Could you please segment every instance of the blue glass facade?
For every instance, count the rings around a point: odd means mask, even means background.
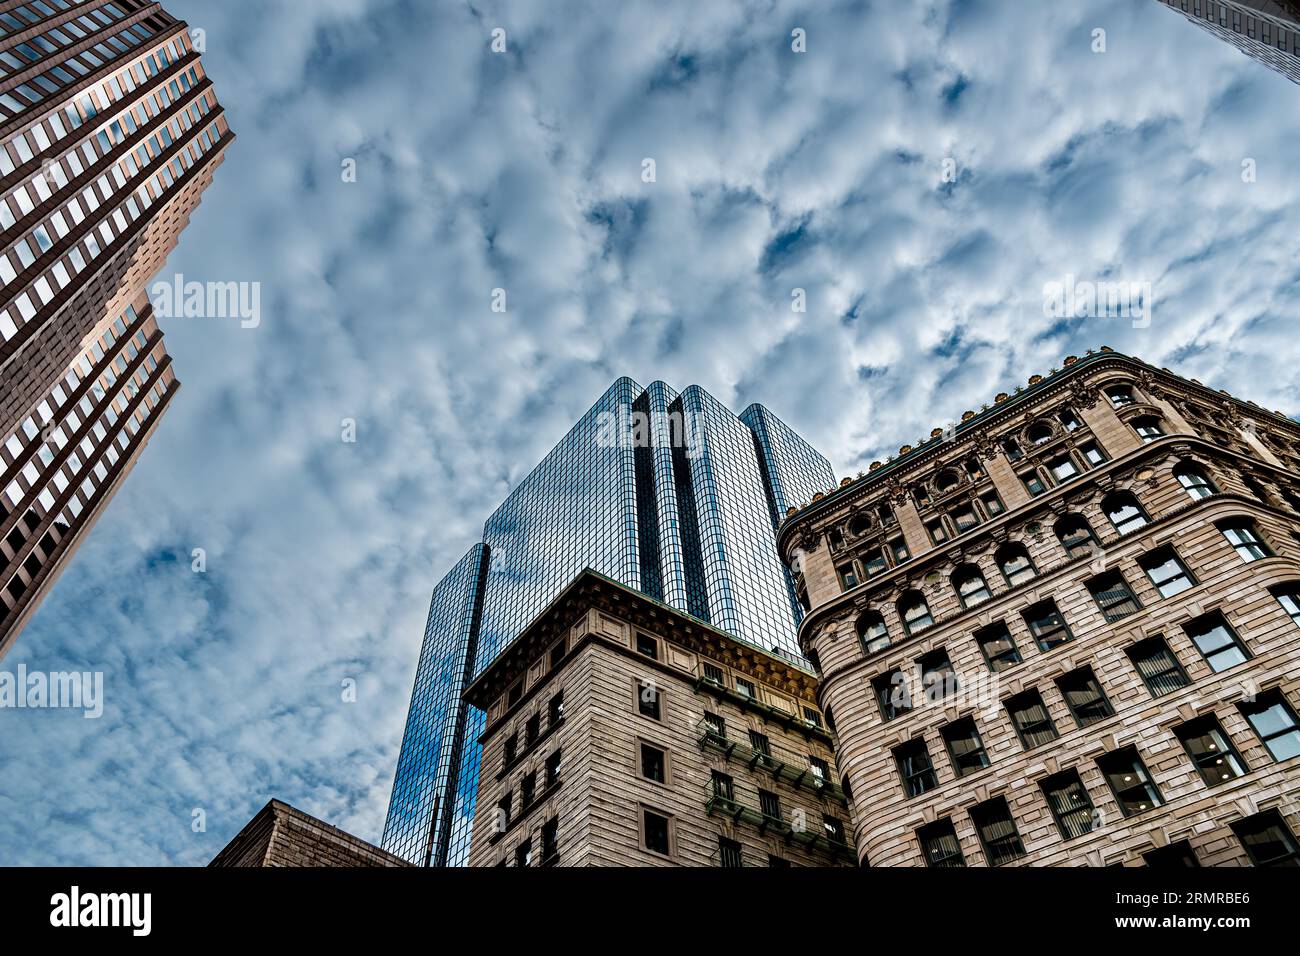
[[[802,612],[775,546],[774,528],[787,507],[835,486],[830,463],[764,407],[753,404],[739,418],[697,385],[679,393],[660,381],[643,388],[627,377],[617,380],[484,524],[484,540],[435,589],[383,842],[384,848],[415,863],[462,866],[470,850],[484,714],[459,702],[459,693],[583,570],[588,567],[768,650],[799,658],[796,631]]]

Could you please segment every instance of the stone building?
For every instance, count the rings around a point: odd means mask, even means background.
[[[345,868],[352,867],[407,867],[407,862],[359,838],[278,800],[271,799],[208,865],[212,867],[236,868],[283,867]]]
[[[778,534],[806,613],[799,640],[822,678],[816,696],[835,736],[839,766],[855,812],[857,858],[870,866],[1087,865],[1296,865],[1300,807],[1300,425],[1281,415],[1107,349],[1074,359],[964,420],[790,513]]]

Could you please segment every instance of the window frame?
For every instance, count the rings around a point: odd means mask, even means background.
[[[1036,688],[1028,688],[1004,699],[1002,703],[1024,751],[1028,752],[1052,742],[1060,737],[1060,733],[1043,696]],[[1031,704],[1041,708],[1042,718],[1032,721],[1022,722],[1016,714],[1027,709],[1026,704]],[[1044,733],[1048,736],[1034,737],[1032,743],[1030,734],[1040,735]]]

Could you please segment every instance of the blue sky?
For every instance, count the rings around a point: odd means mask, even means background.
[[[1107,344],[1295,416],[1300,288],[1299,89],[1151,0],[1026,4],[1024,0],[898,3],[672,2],[649,3],[168,0],[168,8],[206,31],[207,67],[238,139],[167,268],[192,280],[261,282],[263,323],[177,318],[163,324],[184,387],[141,462],[3,666],[105,672],[105,714],[0,710],[0,864],[205,864],[272,794],[373,841],[380,837],[430,589],[476,538],[486,515],[617,375],[703,386],[735,409],[762,400],[850,474],[1082,350]],[[1070,277],[1151,282],[1156,302],[1148,329],[1114,318],[1061,322],[1043,315],[1043,285]],[[488,50],[495,27],[506,29],[508,53]],[[191,572],[192,549],[206,549],[207,573]],[[792,29],[806,30],[807,53],[790,51]],[[507,290],[507,313],[490,310],[494,288]],[[807,290],[807,312],[791,311],[792,289]],[[342,420],[357,421],[357,442],[341,441]],[[642,182],[643,159],[655,159],[657,182]],[[357,182],[343,182],[344,160],[356,159]],[[1093,52],[1093,30],[1106,30],[1106,52]]]

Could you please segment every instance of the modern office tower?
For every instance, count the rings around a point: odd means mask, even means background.
[[[855,810],[858,859],[873,866],[1088,865],[1299,865],[1300,808],[1300,424],[1111,350],[1076,358],[978,413],[967,412],[955,433],[941,432],[787,518],[779,533],[784,555],[801,554],[797,587],[811,609],[802,622],[800,640],[822,677],[818,695]]]
[[[470,685],[465,698],[486,715],[470,866],[820,866],[853,864],[848,806],[821,716],[813,700],[816,680],[811,671],[594,572],[584,570]]]
[[[481,552],[473,552],[436,588],[382,845],[413,863],[463,866],[469,854],[484,716],[478,709],[454,704],[462,690],[586,567],[776,654],[800,660],[795,631],[801,611],[775,545],[775,515],[833,486],[830,464],[766,409],[754,404],[738,418],[696,385],[679,393],[659,381],[644,389],[627,377],[616,381],[486,522]],[[469,572],[475,561],[483,562],[480,575]]]
[[[1207,31],[1295,82],[1300,84],[1300,3],[1295,0],[1158,0],[1163,4],[1178,12]]]
[[[5,652],[139,455],[177,388],[146,294],[146,284],[165,261],[233,137],[184,24],[147,0],[46,0],[0,6],[0,306],[0,584],[0,655]]]

